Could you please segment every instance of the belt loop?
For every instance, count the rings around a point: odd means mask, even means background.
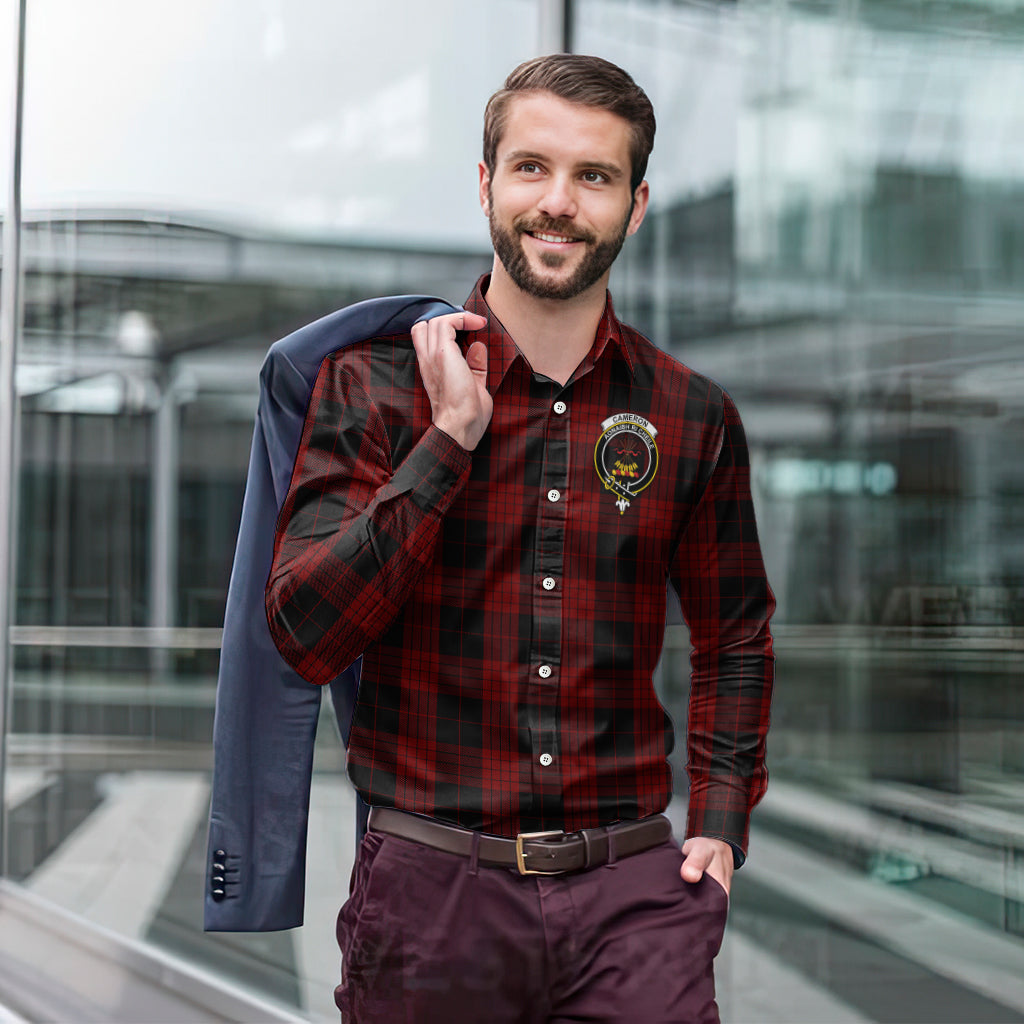
[[[618,865],[616,863],[615,834],[611,827],[606,827],[606,834],[608,846],[608,851],[607,866],[612,869]]]
[[[592,851],[590,835],[588,829],[582,829],[579,834],[582,837],[584,849],[584,857],[583,870],[590,869],[592,862]]]
[[[470,839],[471,847],[470,847],[469,870],[469,874],[474,877],[478,876],[479,860],[480,833],[473,829]]]

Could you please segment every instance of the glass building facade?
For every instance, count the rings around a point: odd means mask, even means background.
[[[754,815],[749,861],[737,875],[718,977],[723,1020],[737,1022],[1024,1021],[1024,323],[1024,88],[1024,3],[1017,0],[610,0],[331,4],[318,0],[184,0],[127,5],[110,0],[27,0],[20,221],[9,217],[13,126],[0,121],[0,215],[21,240],[8,704],[4,785],[7,888],[146,952],[172,957],[285,1014],[331,1021],[338,964],[333,922],[347,891],[355,821],[342,748],[328,719],[318,735],[310,820],[305,927],[292,932],[234,936],[201,932],[213,709],[222,617],[244,486],[260,362],[276,337],[365,296],[424,291],[461,302],[490,263],[490,242],[475,194],[483,105],[516,62],[564,46],[617,61],[650,93],[658,116],[649,216],[612,271],[617,313],[736,398],[750,441],[761,544],[778,601],[769,793]],[[670,627],[657,683],[681,735],[689,672],[685,627]],[[12,55],[18,3],[0,3],[0,47]],[[685,752],[678,743],[673,820],[685,819]],[[0,59],[0,118],[10,110],[15,74]]]

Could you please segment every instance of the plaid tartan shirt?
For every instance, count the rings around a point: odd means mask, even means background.
[[[280,514],[266,596],[270,630],[285,659],[307,680],[324,685],[362,654],[362,674],[348,746],[348,774],[364,799],[498,835],[557,829],[572,831],[663,811],[672,796],[673,723],[655,695],[652,678],[663,645],[668,581],[679,594],[693,649],[688,727],[689,833],[724,839],[745,852],[751,810],[766,790],[765,748],[774,663],[768,622],[775,603],[763,567],[750,496],[748,452],[739,418],[728,394],[617,321],[609,298],[591,350],[565,386],[534,373],[485,302],[486,275],[464,307],[489,317],[488,327],[459,339],[486,341],[494,418],[472,454],[434,426],[408,333],[354,344],[325,359],[314,386],[288,494]]]

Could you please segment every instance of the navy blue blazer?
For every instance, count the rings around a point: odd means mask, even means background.
[[[269,633],[263,596],[271,565],[277,517],[288,488],[312,389],[322,362],[329,354],[354,342],[410,329],[416,321],[456,311],[458,307],[433,297],[410,295],[364,301],[325,316],[272,345],[260,371],[260,392],[241,519],[225,612],[214,721],[214,759],[203,926],[207,931],[265,931],[297,927],[303,922],[306,841],[314,740],[323,689],[305,681],[283,660]],[[360,662],[356,662],[329,685],[341,736],[347,740],[358,683]],[[360,801],[364,828],[366,806]]]

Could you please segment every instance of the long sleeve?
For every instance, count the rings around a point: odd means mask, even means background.
[[[431,424],[397,467],[393,467],[388,437],[381,415],[358,380],[333,356],[323,362],[314,387],[289,489],[277,523],[273,562],[266,587],[266,608],[271,635],[285,660],[305,679],[318,684],[328,683],[386,631],[399,613],[409,592],[432,562],[444,514],[467,480],[471,455]]]
[[[723,395],[720,447],[705,489],[684,533],[672,566],[672,576],[691,635],[692,667],[688,727],[688,771],[690,786],[687,834],[724,839],[746,854],[751,810],[763,796],[767,785],[765,754],[774,669],[769,621],[775,601],[765,575],[751,500],[748,450],[738,413],[727,395]]]

